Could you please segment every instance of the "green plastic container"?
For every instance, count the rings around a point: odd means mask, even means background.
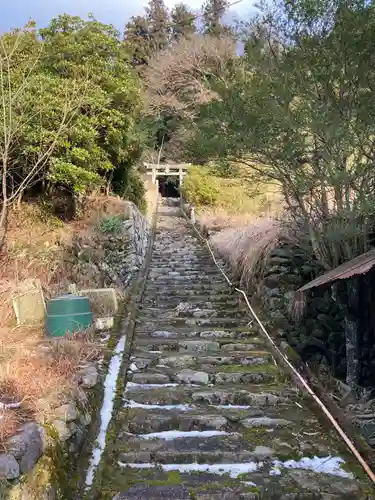
[[[92,323],[93,317],[88,297],[77,296],[73,295],[64,295],[52,299],[47,302],[46,322],[46,331],[48,336],[57,337],[62,337],[69,333],[73,333],[88,328]]]

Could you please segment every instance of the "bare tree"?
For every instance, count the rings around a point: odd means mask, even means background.
[[[148,103],[151,114],[166,112],[179,115],[184,118],[193,118],[198,105],[209,101],[215,96],[207,83],[214,78],[222,78],[230,61],[236,57],[234,41],[230,38],[217,38],[209,36],[194,35],[183,39],[173,44],[166,50],[158,53],[150,60],[149,65],[145,73],[145,79],[148,96]]]

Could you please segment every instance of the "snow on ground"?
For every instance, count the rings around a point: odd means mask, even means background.
[[[205,437],[224,436],[233,435],[236,433],[231,433],[224,431],[211,430],[201,431],[187,431],[169,430],[171,431],[166,431],[144,434],[139,434],[138,437],[144,439],[155,439],[170,440],[182,438],[197,437]]]
[[[104,384],[104,394],[102,407],[100,413],[100,427],[98,435],[87,472],[85,483],[87,489],[91,486],[93,482],[95,471],[99,463],[105,447],[106,437],[107,430],[111,419],[116,391],[117,380],[121,365],[123,352],[125,347],[126,336],[122,336],[119,341],[116,347],[113,355],[110,361],[108,370]]]
[[[188,464],[163,464],[141,463],[127,463],[117,462],[121,467],[140,468],[153,468],[156,466],[161,468],[165,471],[177,471],[181,473],[198,472],[206,472],[221,475],[227,474],[232,478],[236,478],[241,474],[254,472],[262,468],[267,464],[263,462],[233,463],[211,464],[200,464],[196,463]],[[309,470],[318,473],[323,473],[344,478],[353,479],[353,474],[346,472],[341,466],[345,461],[339,457],[333,457],[329,456],[320,458],[316,457],[311,458],[304,457],[297,461],[293,460],[289,460],[284,462],[277,460],[271,462],[271,466],[270,475],[282,475],[282,469],[300,469]],[[163,433],[154,433],[158,435]]]
[[[157,389],[160,388],[177,387],[180,385],[175,383],[157,384],[146,384],[130,382],[127,382],[125,390],[125,392],[132,391],[137,391]]]
[[[129,400],[125,401],[125,407],[132,408],[138,408],[147,409],[151,410],[156,409],[164,411],[165,410],[173,410],[186,411],[190,411],[194,409],[194,407],[189,405],[183,404],[170,405],[148,404],[137,403],[137,402],[132,400]]]

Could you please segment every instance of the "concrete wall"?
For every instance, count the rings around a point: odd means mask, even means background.
[[[155,212],[157,207],[157,203],[159,195],[159,187],[158,180],[156,180],[156,184],[152,182],[152,176],[145,174],[143,179],[144,183],[146,201],[147,205],[146,210],[146,217],[149,223],[151,223],[152,218]]]

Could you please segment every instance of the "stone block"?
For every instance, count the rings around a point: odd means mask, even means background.
[[[6,454],[0,454],[0,480],[6,479],[9,480],[18,478],[20,476],[20,472],[19,465],[14,456]]]
[[[34,466],[43,453],[43,436],[44,434],[41,426],[35,423],[27,423],[21,429],[21,431],[10,439],[7,444],[7,451],[19,461],[20,472],[23,473],[29,472]]]
[[[70,403],[62,405],[54,410],[54,416],[58,419],[67,422],[71,422],[77,419],[78,417],[78,412],[76,407],[74,403]]]
[[[20,283],[13,298],[13,306],[17,320],[17,325],[31,325],[42,324],[44,321],[46,310],[44,296],[40,280],[26,280]]]

